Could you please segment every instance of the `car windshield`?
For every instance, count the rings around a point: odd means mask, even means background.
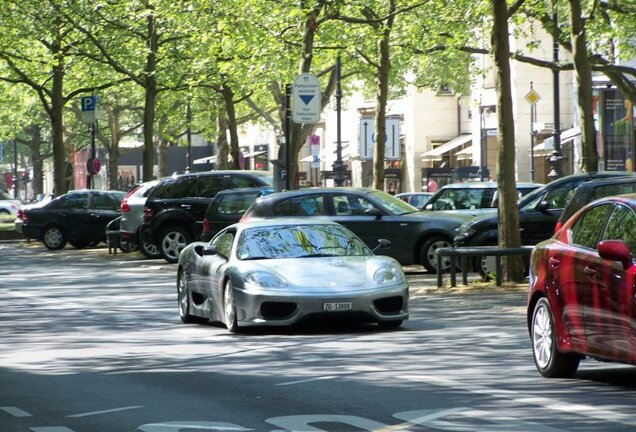
[[[324,224],[326,225],[296,225],[257,227],[244,230],[239,239],[237,250],[237,257],[241,260],[323,257],[346,256],[368,256],[372,254],[366,245],[344,228],[338,225]]]
[[[382,191],[375,190],[369,193],[369,195],[381,203],[384,208],[389,212],[394,215],[400,215],[419,211],[419,209],[394,196]]]

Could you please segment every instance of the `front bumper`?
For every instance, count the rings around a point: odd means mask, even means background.
[[[295,324],[307,319],[328,320],[343,318],[351,318],[357,321],[374,322],[405,320],[409,318],[408,307],[408,285],[404,284],[388,288],[378,289],[361,292],[352,291],[335,294],[331,293],[316,293],[301,295],[278,294],[274,293],[256,293],[234,288],[234,298],[238,324],[243,327],[254,326],[287,326]],[[341,311],[325,311],[323,304],[337,302],[351,302],[351,310]]]

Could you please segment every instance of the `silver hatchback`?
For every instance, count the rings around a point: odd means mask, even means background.
[[[147,198],[152,189],[159,183],[159,180],[152,180],[152,181],[141,183],[127,193],[121,204],[121,218],[119,227],[122,251],[131,251],[138,248],[146,257],[156,259],[162,256],[157,246],[146,242],[139,243],[139,228],[143,220],[143,209]]]

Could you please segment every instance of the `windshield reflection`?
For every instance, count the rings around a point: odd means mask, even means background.
[[[341,226],[335,225],[290,225],[252,228],[244,230],[239,239],[237,250],[237,256],[239,260],[294,258],[338,256],[368,256],[372,254],[366,245]]]

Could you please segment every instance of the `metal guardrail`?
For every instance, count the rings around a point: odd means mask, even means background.
[[[442,268],[442,258],[446,256],[450,258],[450,270],[451,287],[456,287],[457,257],[461,258],[461,263],[462,281],[464,285],[468,285],[467,267],[467,257],[494,256],[496,261],[495,273],[495,281],[497,286],[501,286],[502,282],[501,259],[502,256],[512,256],[516,255],[529,257],[534,246],[524,246],[517,248],[501,248],[497,246],[476,246],[474,247],[452,247],[440,248],[436,250],[437,258],[437,269]],[[443,272],[437,271],[437,288],[441,287],[443,283]]]

